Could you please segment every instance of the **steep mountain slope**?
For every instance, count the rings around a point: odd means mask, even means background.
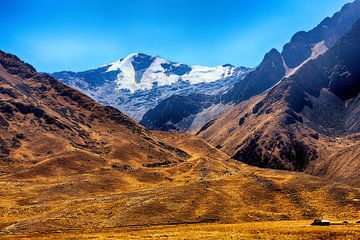
[[[314,60],[309,61],[296,72],[266,93],[257,96],[232,108],[228,113],[222,116],[198,134],[238,160],[257,166],[302,171],[308,171],[316,175],[328,176],[336,179],[340,179],[359,186],[360,175],[357,170],[360,165],[360,158],[355,149],[359,148],[360,143],[358,133],[360,132],[359,123],[360,64],[358,60],[360,56],[360,21],[358,21],[350,32],[337,42],[328,52]],[[347,151],[354,148],[351,154]]]
[[[281,54],[274,49],[267,53],[262,63],[250,74],[243,80],[235,84],[233,88],[226,93],[222,98],[225,103],[230,102],[237,104],[254,96],[272,87],[276,84],[283,78],[292,74],[304,63],[322,54],[334,45],[336,41],[350,30],[352,26],[360,16],[360,1],[357,0],[352,3],[347,4],[338,12],[331,17],[326,18],[316,27],[309,32],[302,31],[297,33],[292,37],[291,41],[284,46]]]
[[[186,131],[190,132],[197,129],[210,120],[214,119],[219,114],[226,111],[226,107],[221,104],[222,93],[226,92],[227,90],[237,82],[242,80],[251,70],[249,69],[242,74],[242,76],[226,78],[210,84],[197,85],[186,88],[162,100],[155,106],[146,112],[140,121],[142,125],[149,129],[156,130],[174,130],[186,132]]]
[[[328,49],[332,47],[336,43],[338,39],[345,35],[352,27],[352,26],[360,17],[360,1],[356,0],[352,3],[349,3],[343,6],[341,10],[333,15],[335,16],[325,18],[319,25],[310,31],[307,32],[303,31],[299,32],[294,35],[289,43],[284,46],[282,54],[284,58],[286,65],[290,68],[295,68],[309,58],[310,58],[313,53],[313,49],[316,44],[321,43]]]
[[[284,46],[282,53],[280,53],[275,49],[270,50],[264,57],[263,61],[254,69],[246,75],[233,78],[234,85],[225,92],[219,92],[217,98],[221,103],[215,101],[213,105],[209,107],[205,105],[199,108],[199,104],[194,102],[195,106],[188,106],[191,108],[198,108],[200,111],[190,115],[186,113],[181,117],[177,116],[178,122],[172,122],[175,117],[170,115],[175,111],[165,102],[172,101],[177,98],[166,99],[152,110],[152,112],[163,112],[162,116],[168,116],[168,120],[162,119],[164,124],[171,121],[173,125],[178,129],[195,133],[207,122],[213,120],[228,110],[233,104],[237,104],[265,91],[279,83],[284,77],[288,77],[295,73],[303,64],[321,55],[334,45],[337,40],[351,29],[351,27],[360,16],[360,0],[354,2],[346,5],[337,13],[333,17],[324,19],[319,25],[309,32],[299,32],[294,35],[289,43]],[[153,128],[156,126],[147,123],[158,122],[157,115],[149,114],[144,115],[142,122],[146,127]],[[187,122],[187,128],[180,127],[183,121]],[[166,126],[158,125],[156,129],[166,129]],[[188,122],[190,117],[193,122]],[[190,98],[186,101],[190,102]]]
[[[29,65],[22,62],[15,56],[0,52],[0,145],[0,171],[6,173],[19,171],[30,166],[41,169],[45,165],[57,165],[65,158],[73,159],[75,165],[80,165],[89,158],[99,164],[104,161],[104,157],[111,160],[105,164],[111,164],[112,160],[129,161],[137,165],[157,163],[164,161],[173,162],[183,160],[187,155],[181,151],[173,148],[162,142],[141,126],[114,108],[102,106],[83,94],[66,86],[53,78],[45,74],[39,74]],[[60,167],[65,168],[73,166],[64,165]],[[51,169],[52,172],[59,169]]]
[[[140,123],[149,129],[166,131],[170,130],[185,131],[190,127],[193,120],[193,116],[205,108],[207,108],[219,101],[216,97],[206,95],[196,94],[191,94],[193,95],[183,96],[175,95],[166,99],[158,104],[156,108],[149,110],[144,116]]]
[[[234,81],[228,80],[224,81],[220,80],[236,76],[243,76],[248,70],[242,67],[237,68],[228,64],[221,66],[214,67],[192,66],[169,61],[157,56],[151,56],[140,53],[134,53],[123,59],[96,69],[77,73],[68,71],[53,73],[52,75],[64,83],[81,91],[104,105],[110,105],[117,108],[135,119],[139,121],[145,112],[156,106],[159,101],[175,94],[186,95],[193,93],[200,93],[212,95],[224,92],[234,85]]]
[[[278,82],[285,76],[286,72],[286,68],[281,55],[276,49],[272,49],[269,53],[266,54],[263,60],[259,66],[253,71],[248,74],[243,80],[236,83],[232,89],[222,97],[224,102],[233,100],[236,104],[251,97],[261,93],[269,88],[273,86]]]

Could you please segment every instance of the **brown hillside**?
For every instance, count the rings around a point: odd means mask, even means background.
[[[360,36],[360,22],[358,22],[348,34],[326,53],[318,58],[307,63],[293,75],[266,92],[238,105],[234,106],[228,111],[197,134],[228,154],[238,160],[255,166],[300,171],[306,171],[319,176],[324,176],[343,181],[359,186],[360,175],[358,169],[360,165],[359,149],[360,143],[358,134],[360,130],[359,112],[360,106],[359,102],[360,82],[359,66],[360,49],[358,43]]]
[[[19,176],[11,174],[0,177],[1,234],[18,233],[34,234],[36,232],[44,233],[59,232],[75,232],[109,230],[123,226],[138,226],[208,222],[229,223],[256,221],[311,219],[322,216],[334,220],[350,219],[354,221],[360,217],[360,190],[302,173],[290,173],[285,171],[261,169],[249,166],[227,158],[227,156],[196,137],[187,134],[165,133],[156,133],[171,143],[189,152],[193,156],[181,164],[164,167],[143,169],[139,168],[130,169],[102,164],[102,170],[54,176]]]
[[[4,174],[9,173],[30,174],[55,175],[59,172],[74,173],[96,170],[104,161],[111,162],[119,161],[134,167],[165,162],[175,163],[188,158],[187,154],[164,143],[141,126],[114,108],[102,106],[83,94],[64,85],[46,74],[39,74],[29,65],[22,62],[14,56],[0,51],[0,159],[0,171]],[[65,159],[75,159],[72,163],[63,164]],[[81,166],[81,171],[77,168]]]

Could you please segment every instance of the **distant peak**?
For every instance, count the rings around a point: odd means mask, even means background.
[[[262,62],[263,63],[275,60],[276,59],[281,59],[281,53],[276,49],[275,48],[271,49],[268,53],[266,53]]]
[[[123,58],[126,59],[141,58],[156,58],[160,56],[156,56],[148,54],[137,52],[134,53],[129,54],[127,57]]]
[[[267,53],[270,55],[280,55],[280,53],[277,49],[273,48]]]
[[[142,53],[136,53],[137,56],[146,57],[155,57],[153,56],[148,54]]]
[[[225,64],[221,66],[225,67],[229,67],[231,68],[236,67],[234,65],[230,64]]]

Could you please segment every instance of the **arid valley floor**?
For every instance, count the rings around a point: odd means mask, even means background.
[[[155,134],[190,154],[192,158],[167,168],[151,170],[139,170],[116,167],[102,163],[89,169],[78,169],[79,165],[75,162],[68,165],[73,171],[81,171],[80,175],[65,176],[60,172],[51,174],[52,178],[45,176],[31,178],[24,173],[15,179],[8,174],[0,177],[0,205],[2,209],[0,217],[1,226],[0,238],[11,239],[171,239],[276,239],[280,236],[284,239],[298,239],[300,233],[303,239],[356,239],[360,233],[360,225],[354,223],[360,220],[360,190],[348,186],[305,174],[257,168],[236,162],[196,137],[186,134],[179,134],[176,138],[173,134],[157,132]],[[347,220],[349,224],[326,227],[310,226],[312,218],[323,217],[339,223]],[[47,174],[52,169],[46,169]]]
[[[270,222],[243,223],[235,224],[216,224],[212,223],[206,224],[191,224],[152,226],[132,227],[116,228],[100,231],[77,232],[76,230],[72,231],[45,234],[19,235],[12,236],[8,235],[2,239],[126,239],[169,239],[180,240],[187,239],[191,240],[212,239],[259,239],[263,240],[274,239],[286,239],[290,240],[307,239],[311,240],[324,239],[329,240],[333,239],[346,240],[353,240],[359,238],[360,230],[360,226],[350,225],[343,225],[323,227],[309,226],[309,221],[274,221]]]

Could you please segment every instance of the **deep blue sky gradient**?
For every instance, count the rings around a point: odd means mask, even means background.
[[[158,55],[173,61],[177,61],[193,65],[206,65],[213,66],[227,63],[251,67],[256,66],[262,59],[264,54],[273,47],[281,50],[284,43],[288,42],[293,34],[300,30],[309,30],[316,26],[325,16],[331,16],[350,0],[208,0],[0,0],[0,49],[17,55],[34,66],[40,71],[50,72],[64,70],[78,71],[94,68],[121,58],[133,52],[140,52]]]

